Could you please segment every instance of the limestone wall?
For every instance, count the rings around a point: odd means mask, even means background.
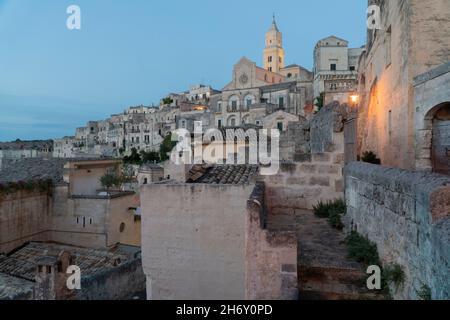
[[[266,198],[269,211],[273,214],[293,214],[296,209],[311,209],[320,201],[334,200],[343,197],[343,182],[342,169],[344,165],[344,140],[343,123],[348,115],[347,106],[334,103],[321,109],[310,122],[310,128],[303,135],[297,138],[302,144],[294,144],[288,147],[294,155],[294,161],[286,161],[281,163],[279,173],[276,175],[263,177],[266,184]],[[307,130],[304,125],[299,130]]]
[[[414,79],[416,113],[415,114],[415,169],[431,171],[432,169],[431,153],[432,143],[432,133],[433,119],[435,114],[439,110],[443,103],[450,103],[450,61],[419,76]]]
[[[288,123],[286,131],[281,133],[280,138],[279,152],[280,154],[280,160],[285,161],[303,161],[306,159],[310,159],[310,147],[309,143],[310,137],[310,131],[309,122],[302,122],[292,122]]]
[[[99,248],[110,247],[118,243],[130,245],[140,245],[140,222],[134,220],[134,211],[129,209],[139,207],[139,199],[137,195],[131,193],[109,198],[95,197],[82,197],[84,196],[65,198],[63,193],[60,189],[59,198],[55,198],[55,208],[52,220],[52,240],[63,243],[89,247],[95,247]],[[58,205],[61,201],[65,205]]]
[[[348,209],[344,220],[348,230],[353,229],[364,235],[377,244],[380,256],[384,264],[397,263],[403,267],[406,277],[404,284],[394,291],[394,297],[400,299],[414,299],[418,297],[417,293],[424,284],[431,288],[433,299],[450,299],[450,293],[450,221],[450,179],[446,176],[388,168],[357,162],[346,165],[345,172],[346,200]]]
[[[245,299],[245,242],[247,202],[253,189],[252,185],[232,185],[156,184],[141,187],[142,220],[142,256],[144,272],[147,278],[147,299],[163,300],[168,299]]]
[[[0,252],[8,252],[30,240],[41,241],[47,240],[49,236],[47,232],[51,216],[51,210],[49,206],[51,199],[47,192],[29,191],[22,190],[11,194],[0,194]]]
[[[91,276],[86,276],[81,278],[81,284],[82,290],[76,292],[75,300],[112,300],[131,299],[134,295],[143,293],[145,289],[145,276],[142,269],[142,262],[140,258],[127,262],[117,267],[96,274]]]
[[[413,78],[423,73],[450,60],[449,52],[450,46],[448,29],[450,28],[450,7],[447,0],[410,0],[406,1],[390,0],[369,0],[368,4],[377,4],[381,6],[381,30],[369,30],[367,51],[359,70],[359,92],[362,99],[359,107],[358,134],[359,154],[369,150],[377,153],[384,165],[406,169],[415,169],[415,120],[416,106],[414,102],[414,93]]]
[[[265,227],[266,211],[264,197],[264,183],[258,183],[247,203],[246,244],[246,291],[245,295],[246,299],[255,300],[269,300],[280,299],[289,300],[298,298],[297,257],[297,240],[294,232],[278,232],[268,231]]]

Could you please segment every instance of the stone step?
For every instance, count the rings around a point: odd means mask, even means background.
[[[379,300],[386,299],[382,293],[370,291],[366,286],[366,280],[367,276],[361,269],[347,268],[341,268],[322,266],[299,266],[298,270],[299,286],[299,296],[300,300]]]
[[[310,281],[328,283],[343,283],[355,285],[364,285],[367,278],[367,276],[361,269],[353,268],[344,268],[325,266],[310,266],[298,265],[298,277],[304,281]]]

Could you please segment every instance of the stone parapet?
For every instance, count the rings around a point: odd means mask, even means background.
[[[246,299],[255,300],[272,300],[276,299],[291,300],[298,298],[297,255],[297,239],[294,232],[284,231],[270,231],[266,229],[266,210],[264,198],[264,183],[257,183],[254,190],[247,203],[247,224],[245,242],[246,240],[245,279],[246,283],[245,294]]]
[[[355,162],[346,166],[344,171],[347,212],[344,221],[347,231],[356,230],[377,244],[378,250],[383,264],[396,264],[401,265],[405,273],[405,282],[393,291],[395,299],[417,299],[419,290],[426,286],[430,288],[434,299],[450,299],[450,284],[448,280],[450,275],[450,177],[425,172],[409,171],[379,166],[359,162]]]

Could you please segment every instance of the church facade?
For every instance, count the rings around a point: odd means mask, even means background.
[[[285,55],[282,43],[282,34],[279,30],[274,17],[271,27],[266,34],[266,45],[263,51],[263,67],[259,67],[256,63],[245,57],[241,58],[233,68],[232,81],[223,88],[221,92],[211,98],[211,108],[215,115],[215,127],[233,127],[250,124],[262,126],[264,117],[278,110],[304,117],[313,111],[313,74],[305,68],[295,64],[289,65],[286,69],[284,63]]]

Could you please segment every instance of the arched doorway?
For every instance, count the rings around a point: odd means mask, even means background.
[[[450,103],[446,103],[437,107],[433,113],[432,123],[431,160],[433,172],[450,175]]]

